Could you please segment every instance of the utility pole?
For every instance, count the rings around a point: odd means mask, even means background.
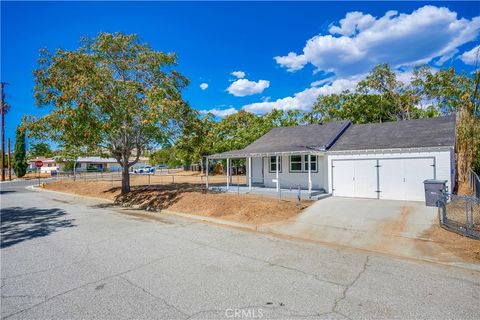
[[[5,114],[7,111],[7,107],[5,103],[5,98],[4,89],[5,83],[1,81],[0,87],[1,85],[1,154],[1,181],[5,181]]]
[[[12,180],[11,175],[12,168],[11,163],[11,147],[10,138],[8,138],[8,178],[10,182]]]

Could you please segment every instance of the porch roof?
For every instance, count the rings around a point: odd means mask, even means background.
[[[215,159],[238,158],[258,157],[269,156],[282,155],[305,154],[316,154],[323,153],[326,151],[305,147],[300,147],[293,150],[274,151],[256,152],[249,152],[244,149],[240,150],[234,150],[225,152],[211,155],[208,156],[209,159]]]

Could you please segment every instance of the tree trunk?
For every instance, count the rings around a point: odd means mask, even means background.
[[[122,167],[122,185],[121,194],[125,194],[129,192],[130,192],[130,182],[129,169],[128,162],[126,163],[124,163]]]

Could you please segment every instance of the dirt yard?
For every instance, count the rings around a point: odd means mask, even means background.
[[[424,235],[427,238],[429,238],[434,241],[441,246],[452,253],[468,261],[473,262],[480,262],[480,241],[465,237],[450,231],[444,229],[437,224],[431,227]]]
[[[302,205],[299,209],[294,201],[286,200],[280,200],[273,198],[254,195],[243,195],[210,192],[205,193],[201,184],[184,183],[147,185],[137,185],[132,187],[132,191],[128,195],[120,196],[120,188],[107,181],[56,181],[45,186],[46,189],[59,191],[105,199],[113,200],[124,205],[133,206],[152,211],[158,211],[166,209],[173,211],[198,215],[225,219],[244,223],[259,224],[279,221],[294,217],[313,202],[309,201],[302,201]]]

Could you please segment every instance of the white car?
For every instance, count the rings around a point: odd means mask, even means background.
[[[155,172],[155,168],[149,166],[145,166],[145,167],[136,168],[134,171],[134,173],[139,174],[148,174],[153,173]]]

